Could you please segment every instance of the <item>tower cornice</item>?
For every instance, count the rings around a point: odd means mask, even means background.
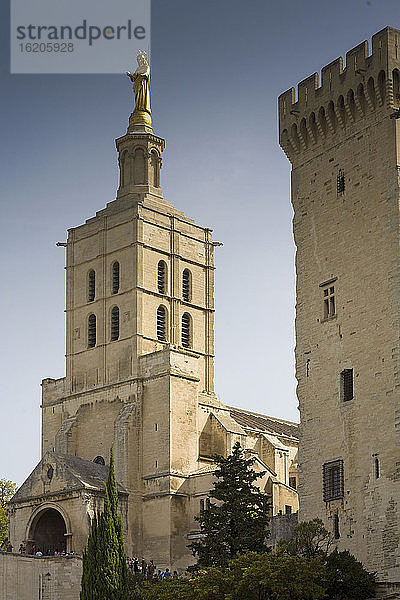
[[[326,143],[335,144],[353,125],[363,119],[375,121],[387,117],[400,106],[400,30],[387,27],[372,36],[372,52],[369,56],[368,41],[362,42],[346,53],[346,61],[344,69],[342,56],[336,59],[321,69],[321,85],[319,85],[319,73],[315,73],[298,83],[297,97],[294,86],[280,95],[278,100],[279,116],[279,143],[294,166],[307,159],[307,155],[314,152],[320,145],[325,147]]]

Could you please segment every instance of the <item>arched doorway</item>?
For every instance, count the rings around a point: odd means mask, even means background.
[[[65,521],[63,517],[59,511],[53,508],[46,508],[36,515],[31,525],[29,539],[31,545],[35,545],[36,551],[40,550],[44,555],[49,554],[54,554],[55,551],[59,552],[66,551],[66,537],[67,529]]]

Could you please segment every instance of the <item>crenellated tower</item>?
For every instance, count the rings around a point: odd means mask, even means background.
[[[321,518],[335,537],[339,549],[347,548],[383,581],[400,582],[400,378],[399,327],[400,305],[399,231],[400,111],[400,30],[385,28],[372,37],[372,53],[368,54],[368,43],[364,42],[347,52],[345,67],[340,57],[322,69],[321,86],[317,72],[299,84],[297,98],[293,87],[279,97],[279,141],[292,165],[292,201],[294,209],[293,227],[296,246],[297,299],[296,306],[296,372],[301,423],[301,443],[299,455],[300,514],[302,519]]]

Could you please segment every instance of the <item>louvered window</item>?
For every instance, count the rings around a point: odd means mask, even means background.
[[[161,294],[166,294],[167,280],[167,267],[165,262],[163,261],[159,261],[158,266],[158,275],[157,279],[158,291]]]
[[[113,341],[118,340],[119,336],[119,308],[116,306],[112,308],[111,315],[111,341]]]
[[[113,294],[117,294],[119,290],[120,284],[120,268],[119,261],[118,263],[117,261],[113,263],[112,270],[112,292]]]
[[[96,316],[92,313],[88,318],[88,347],[91,348],[96,346]]]
[[[90,270],[88,274],[88,301],[90,302],[94,301],[95,297],[95,272],[94,270]]]
[[[191,346],[191,334],[192,336],[191,327],[191,318],[189,314],[188,313],[184,313],[182,317],[182,323],[181,338],[182,346],[185,348],[190,348]]]
[[[188,269],[184,269],[182,276],[182,296],[184,301],[189,302],[190,302],[191,298],[191,273]]]
[[[353,369],[344,369],[341,374],[341,393],[343,401],[351,401],[354,397],[353,374]]]
[[[325,502],[343,498],[344,494],[343,460],[342,459],[323,464],[323,498]]]
[[[167,312],[164,306],[160,305],[157,310],[157,339],[161,341],[166,341],[167,337]]]

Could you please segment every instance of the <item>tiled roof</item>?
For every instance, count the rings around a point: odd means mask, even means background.
[[[86,486],[97,488],[103,491],[108,475],[108,466],[103,465],[71,455],[53,453],[58,464],[62,463],[68,470],[72,474]],[[117,483],[117,488],[119,492],[127,492],[121,484]]]
[[[241,409],[232,407],[228,407],[232,418],[240,425],[244,428],[248,428],[277,435],[282,435],[298,439],[299,435],[299,427],[297,423],[271,418],[273,417],[264,416]]]
[[[53,467],[54,473],[52,480],[51,487],[47,492],[55,492],[65,490],[78,490],[83,489],[104,491],[105,485],[108,475],[108,466],[102,465],[74,456],[47,451],[39,463],[21,486],[13,497],[11,502],[19,502],[37,496],[43,488],[42,478],[44,473],[49,466]],[[121,484],[117,483],[117,487],[118,493],[127,494],[126,490]]]

